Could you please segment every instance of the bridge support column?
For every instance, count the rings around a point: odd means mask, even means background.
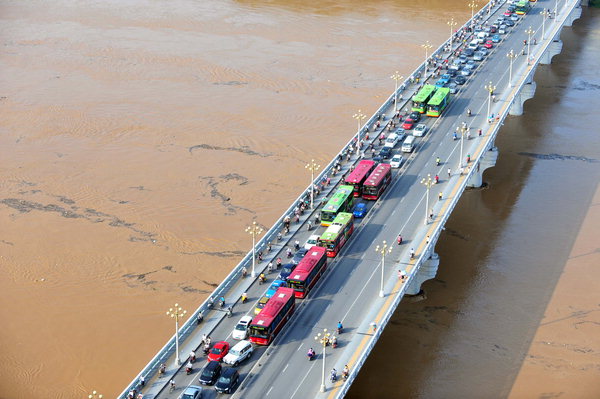
[[[412,279],[409,286],[407,287],[406,292],[409,295],[417,295],[421,291],[421,287],[422,283],[430,279],[435,278],[438,268],[440,262],[439,257],[437,253],[432,253],[431,257],[423,262],[420,267],[416,274]]]
[[[572,26],[573,22],[581,17],[582,10],[581,6],[574,8],[565,20],[563,26]]]
[[[483,172],[487,169],[495,166],[498,156],[498,151],[497,147],[492,147],[487,151],[485,152],[476,166],[474,166],[475,170],[468,179],[467,184],[468,187],[472,187],[474,188],[481,187],[483,182],[482,178]]]
[[[519,93],[515,95],[515,97],[509,111],[509,115],[518,116],[523,114],[523,106],[525,101],[534,97],[535,92],[536,88],[536,84],[534,80],[529,83],[523,85]]]
[[[546,51],[542,55],[539,60],[539,63],[543,65],[549,65],[551,62],[552,58],[556,55],[560,54],[563,45],[562,41],[558,40],[554,40],[548,47]]]

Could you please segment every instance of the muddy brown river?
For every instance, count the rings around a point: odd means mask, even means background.
[[[437,45],[447,38],[449,17],[464,23],[472,12],[462,0],[431,0],[418,5],[408,1],[214,1],[52,1],[0,1],[0,34],[4,48],[0,54],[0,327],[0,398],[82,398],[95,389],[114,398],[172,335],[173,324],[164,312],[176,302],[191,312],[251,248],[251,240],[243,230],[253,219],[269,227],[310,181],[304,165],[313,158],[325,165],[356,130],[355,111],[374,112],[394,88],[391,73],[409,74],[425,57],[420,46],[426,39]],[[536,98],[527,103],[524,117],[509,118],[498,140],[500,156],[497,166],[485,173],[487,188],[466,193],[437,246],[441,261],[438,277],[424,285],[428,300],[401,305],[348,397],[527,397],[543,394],[525,383],[522,391],[511,390],[567,261],[598,186],[599,168],[598,114],[589,111],[600,108],[599,81],[600,25],[597,9],[584,9],[583,19],[563,32],[564,50],[551,66],[538,69]],[[575,367],[578,397],[600,397],[599,382],[591,377],[599,371],[598,290],[570,312],[586,312],[583,337],[584,367]],[[598,223],[586,235],[597,249]],[[562,369],[563,364],[546,357],[547,370]],[[598,281],[600,271],[592,269],[584,278]]]

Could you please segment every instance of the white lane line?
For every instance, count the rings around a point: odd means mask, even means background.
[[[273,386],[267,391],[266,396],[268,396],[269,395],[273,388]]]
[[[284,373],[287,368],[288,368],[289,364],[288,362],[284,368],[283,367],[282,373]]]
[[[304,345],[301,344],[296,351],[299,351],[302,347]]]
[[[315,364],[311,365],[311,366],[308,371],[300,382],[297,387],[294,391],[293,393],[290,397],[290,399],[294,398],[300,387],[304,385],[303,384],[308,375],[309,374],[316,363],[317,362],[312,362]]]
[[[355,299],[346,313],[340,321],[344,321],[352,309],[357,300],[360,298],[363,292],[366,288],[368,284],[368,283],[376,272],[379,271],[378,267],[374,267],[372,273],[369,277],[369,278],[365,283],[363,287]]]

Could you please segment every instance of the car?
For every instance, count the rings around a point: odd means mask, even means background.
[[[395,134],[399,136],[398,137],[402,138],[405,134],[405,130],[401,127],[400,127],[396,129]]]
[[[384,147],[385,146],[393,148],[395,147],[399,140],[399,136],[397,134],[393,133],[389,134],[385,141]]]
[[[400,168],[404,160],[402,155],[398,154],[397,154],[393,156],[390,162],[390,164],[392,168]]]
[[[477,63],[473,60],[469,60],[465,66],[465,68],[474,69],[477,67]]]
[[[473,59],[473,60],[478,61],[482,61],[484,58],[484,54],[482,52],[478,51],[474,54]]]
[[[230,344],[226,341],[220,341],[216,343],[215,343],[213,347],[211,348],[207,357],[208,362],[209,361],[221,361],[225,357],[229,350],[230,346]]]
[[[458,58],[462,64],[466,63],[468,59],[466,55],[462,54],[458,57]]]
[[[520,21],[518,20],[520,19],[518,15],[514,14],[510,16],[510,21],[516,22]]]
[[[254,310],[254,314],[257,315],[259,314],[269,300],[271,298],[264,296],[262,296],[257,303]]]
[[[311,235],[305,243],[303,247],[308,250],[310,250],[311,247],[317,245],[318,239],[321,237],[318,235]]]
[[[448,68],[448,72],[453,71],[454,71],[455,75],[460,69],[460,65],[454,64],[453,62]],[[453,60],[456,61],[457,59]],[[460,64],[460,61],[459,62]]]
[[[276,292],[279,287],[284,286],[287,284],[285,280],[275,279],[271,284],[268,290],[266,291],[265,296],[269,298],[271,298]]]
[[[512,13],[513,11],[514,13],[516,9],[516,5],[512,4],[508,6],[507,10],[511,12]]]
[[[461,70],[461,75],[464,76],[470,76],[472,72],[472,69],[467,67],[466,67]],[[456,83],[456,80],[455,81]]]
[[[239,374],[237,370],[233,368],[227,367],[222,370],[221,375],[217,381],[215,385],[215,390],[220,393],[232,393],[239,380]]]
[[[427,129],[427,126],[424,124],[418,124],[413,131],[413,136],[421,137],[422,136],[426,133]]]
[[[240,364],[243,360],[248,359],[252,355],[253,349],[251,342],[247,340],[242,340],[232,347],[227,355],[223,358],[223,362],[230,365],[236,366]]]
[[[292,258],[292,263],[296,264],[297,265],[300,261],[305,256],[308,251],[308,250],[304,248],[300,248],[294,255]]]
[[[458,88],[457,84],[453,81],[448,86],[449,90],[451,94],[456,94],[458,92]],[[413,134],[414,136],[414,132],[413,130]]]
[[[466,83],[466,78],[463,76],[456,76],[458,77],[454,78],[454,82],[458,85],[462,85]]]
[[[509,17],[512,15],[512,11],[511,11],[507,9],[503,14],[504,16]]]
[[[495,34],[497,31],[498,27],[494,25],[493,24],[490,28],[490,32],[491,34]]]
[[[247,338],[248,334],[248,327],[252,320],[252,317],[248,315],[244,315],[238,322],[234,328],[232,332],[232,338],[238,340],[242,340]]]
[[[207,385],[212,385],[216,382],[220,375],[222,368],[220,362],[216,361],[209,361],[200,374],[199,379],[200,384]]]
[[[410,119],[415,123],[419,121],[421,117],[421,115],[419,112],[415,111],[414,111],[410,113],[408,117]],[[450,76],[446,74],[445,74],[441,76],[445,79],[450,79]]]
[[[478,51],[479,51],[485,56],[487,56],[489,52],[489,50],[488,49],[484,47],[480,47]]]
[[[501,17],[498,17],[495,22],[495,24],[500,24],[504,23],[505,19],[502,15]]]
[[[500,42],[501,39],[499,35],[497,34],[491,37],[493,38],[491,39],[493,43],[497,43]]]
[[[507,27],[506,25],[502,25],[502,27],[501,25],[498,31],[499,34],[506,34],[507,32]]]
[[[405,130],[409,130],[413,128],[414,123],[415,122],[409,119],[407,119],[403,122],[402,126]],[[436,85],[437,87],[437,84]]]
[[[288,264],[283,265],[278,277],[276,278],[283,280],[287,279],[288,276],[292,273],[296,266],[296,265],[292,263],[288,263]],[[319,238],[318,234],[316,237]]]
[[[460,67],[460,66],[462,62],[459,57],[453,59],[452,64],[453,65]],[[452,67],[451,65],[450,68]]]
[[[469,57],[473,56],[474,52],[475,49],[471,48],[466,48],[465,50],[464,48],[463,54],[467,56],[468,57]]]
[[[489,26],[485,28],[484,31],[485,32],[488,37],[491,32],[491,26],[490,28]]]
[[[367,212],[367,206],[365,203],[361,202],[355,205],[352,212],[355,218],[361,218],[365,216]]]
[[[392,148],[390,147],[385,147],[385,146],[380,150],[379,155],[382,159],[387,159],[391,156]]]
[[[484,45],[485,48],[490,49],[493,47],[493,42],[491,40],[487,40],[485,44]]]
[[[202,387],[194,385],[189,385],[179,397],[179,399],[200,399],[202,395]]]
[[[456,76],[457,72],[458,71],[452,68],[448,68],[447,73],[452,77]]]
[[[511,19],[509,19],[505,21],[505,24],[510,27],[514,26],[515,24],[515,22]]]

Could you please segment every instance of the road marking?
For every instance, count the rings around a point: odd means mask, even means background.
[[[268,396],[269,395],[273,388],[273,386],[267,391],[266,396]]]
[[[288,367],[289,365],[289,364],[288,362],[284,368],[283,367],[282,373],[284,373]]]
[[[295,396],[301,386],[303,386],[303,384],[308,375],[309,374],[316,363],[315,361],[314,364],[310,366],[309,370],[308,371],[300,382],[297,387],[294,391],[290,398],[291,399]]]
[[[303,344],[300,344],[300,345],[296,351],[300,350],[302,348]]]

